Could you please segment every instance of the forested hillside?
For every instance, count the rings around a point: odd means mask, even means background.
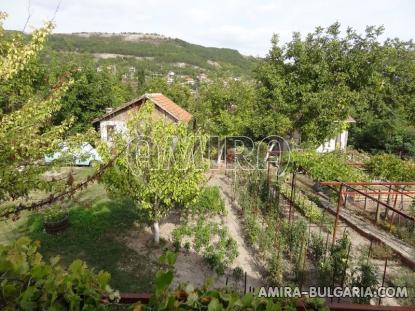
[[[122,59],[141,64],[152,72],[157,73],[164,74],[171,70],[187,74],[200,73],[204,72],[209,73],[214,72],[220,74],[227,74],[233,76],[250,76],[256,64],[256,60],[254,57],[244,56],[235,50],[224,48],[205,47],[189,43],[179,39],[169,38],[155,34],[148,34],[126,33],[121,34],[89,33],[81,33],[77,34],[55,34],[51,36],[48,42],[48,47],[56,51],[61,51],[93,54],[97,59],[110,59],[114,62],[121,62]]]

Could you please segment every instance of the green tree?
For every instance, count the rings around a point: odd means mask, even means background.
[[[350,102],[353,95],[347,86],[346,80],[347,76],[342,73],[345,61],[342,56],[343,48],[338,39],[339,31],[339,24],[334,24],[324,32],[319,27],[314,34],[310,34],[303,40],[299,33],[294,33],[292,41],[283,47],[279,47],[278,37],[274,36],[271,50],[257,71],[257,78],[259,82],[259,91],[261,100],[258,106],[258,112],[265,116],[269,110],[268,118],[260,123],[266,132],[261,134],[293,134],[293,130],[298,130],[301,134],[302,141],[311,143],[316,145],[335,133],[340,131],[350,110]],[[269,133],[270,129],[278,133]]]
[[[403,160],[396,156],[392,154],[378,154],[371,157],[366,163],[367,166],[370,173],[373,178],[386,180],[389,181],[415,181],[415,161],[411,160]]]
[[[253,117],[258,120],[259,116],[253,116],[252,111],[256,101],[254,84],[248,81],[240,81],[217,79],[211,83],[204,84],[200,87],[198,95],[192,100],[191,110],[195,115],[197,126],[213,136],[218,136],[220,141],[218,155],[218,162],[220,162],[223,154],[224,144],[224,140],[226,136],[234,136],[251,135],[250,126]]]
[[[149,104],[141,108],[139,114],[128,125],[128,135],[118,136],[113,145],[107,145],[103,143],[100,147],[104,160],[110,160],[114,153],[118,155],[115,160],[113,166],[106,171],[103,177],[103,181],[107,189],[114,195],[126,196],[131,198],[136,202],[137,207],[148,212],[149,220],[153,222],[155,244],[159,244],[159,222],[174,207],[186,207],[194,201],[199,194],[206,167],[202,156],[205,148],[205,136],[190,133],[185,124],[175,124],[163,119],[157,120],[152,119],[153,107]]]
[[[92,126],[91,123],[93,119],[101,115],[105,112],[105,108],[110,107],[114,107],[131,99],[132,95],[125,84],[122,84],[118,78],[107,71],[96,72],[95,64],[90,61],[79,61],[79,59],[75,59],[71,61],[71,67],[79,68],[72,74],[73,83],[63,97],[61,103],[61,109],[54,115],[54,124],[58,124],[69,117],[74,117],[74,123],[71,129],[71,133],[80,133]],[[62,65],[60,61],[58,64],[59,68],[57,71],[60,72],[66,69],[69,65]]]
[[[145,92],[146,78],[145,70],[141,67],[137,69],[137,93],[139,96],[143,94]]]
[[[25,43],[21,36],[16,36],[11,40],[7,40],[2,24],[6,14],[0,13],[0,88],[5,90],[15,86],[14,94],[18,95],[21,88],[23,96],[19,98],[13,96],[3,97],[2,108],[0,112],[0,203],[10,200],[14,201],[27,196],[31,190],[39,189],[46,190],[52,190],[55,183],[48,183],[41,175],[48,168],[38,164],[44,155],[51,152],[57,148],[71,121],[65,121],[55,126],[50,126],[50,122],[54,113],[60,109],[60,101],[69,84],[68,77],[62,77],[55,86],[39,89],[31,85],[26,85],[24,81],[29,81],[31,73],[37,78],[37,68],[35,64],[48,36],[52,29],[52,24],[49,23],[44,27],[34,31],[29,42]],[[2,206],[2,212],[13,211],[16,206],[12,205]]]
[[[368,27],[365,36],[359,36],[352,32],[350,35],[354,42],[349,54],[350,74],[352,78],[350,85],[358,95],[353,106],[353,112],[358,122],[351,130],[351,141],[356,147],[370,151],[384,151],[410,155],[414,155],[414,127],[415,121],[413,113],[415,109],[415,52],[414,45],[411,41],[405,42],[398,39],[390,39],[380,42],[379,38],[383,32],[383,28]]]
[[[176,82],[169,84],[167,83],[166,79],[162,78],[156,78],[152,79],[147,79],[145,85],[145,93],[161,93],[166,96],[185,109],[189,109],[189,103],[191,96],[191,90],[189,87]]]
[[[413,153],[413,133],[415,98],[415,57],[413,42],[403,42],[397,39],[380,41],[380,37],[383,33],[383,27],[367,27],[365,34],[359,34],[349,27],[342,37],[339,22],[325,28],[317,27],[315,31],[303,37],[298,33],[294,34],[292,40],[284,46],[280,45],[276,36],[273,37],[271,50],[256,70],[259,100],[255,113],[265,116],[254,128],[258,136],[267,135],[275,131],[279,134],[293,134],[294,129],[300,131],[303,143],[309,143],[315,146],[342,130],[345,125],[342,121],[351,113],[358,122],[351,129],[351,140],[357,147],[368,150],[389,150],[394,152]],[[390,122],[388,131],[382,129]]]

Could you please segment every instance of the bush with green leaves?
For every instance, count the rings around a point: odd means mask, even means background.
[[[7,310],[101,310],[105,307],[101,302],[104,295],[116,300],[118,293],[109,287],[110,274],[102,271],[97,274],[88,268],[85,262],[78,260],[73,261],[67,269],[62,268],[59,257],[52,258],[49,263],[45,262],[39,252],[39,242],[33,242],[29,238],[23,237],[8,245],[0,245],[0,273],[1,277],[0,288],[0,309]]]
[[[325,250],[325,246],[323,238],[320,235],[312,234],[309,243],[309,248],[308,250],[310,258],[315,262],[319,262],[322,257],[323,257]]]
[[[0,285],[0,306],[2,310],[114,310],[117,306],[110,303],[116,302],[119,295],[108,286],[109,274],[105,272],[95,273],[87,268],[86,264],[79,260],[74,261],[66,271],[61,267],[57,258],[53,259],[50,264],[44,262],[38,251],[38,245],[27,238],[22,238],[8,246],[0,245],[0,271],[2,278]],[[265,311],[270,310],[279,310],[283,307],[287,310],[294,310],[298,300],[294,298],[263,298],[251,293],[242,295],[228,288],[218,289],[211,288],[211,280],[208,279],[202,287],[196,288],[189,284],[180,284],[175,288],[171,287],[174,279],[174,266],[177,255],[171,251],[167,251],[159,258],[160,270],[155,274],[154,289],[149,302],[144,304],[140,302],[133,305],[125,306],[129,309],[140,310],[251,310]],[[321,301],[305,301],[306,306],[314,310],[328,310]]]
[[[238,266],[234,268],[232,272],[232,276],[236,282],[237,282],[241,281],[244,275],[244,272],[242,268]]]
[[[220,190],[216,185],[211,187],[205,187],[201,192],[196,201],[192,204],[190,208],[192,212],[202,215],[210,214],[211,215],[223,215],[226,213],[225,206],[224,202],[220,195]]]
[[[408,291],[408,297],[406,298],[399,299],[399,302],[405,305],[414,306],[415,304],[415,272],[403,270],[398,272],[393,272],[389,277],[392,286],[401,287],[406,287]]]
[[[300,220],[301,221],[292,222],[291,224],[287,222],[283,222],[281,228],[280,234],[285,237],[287,247],[287,251],[291,257],[292,254],[300,254],[301,245],[302,241],[306,239],[306,231],[307,227],[305,222]]]
[[[271,298],[261,297],[256,293],[254,294],[250,293],[243,295],[232,290],[230,288],[216,289],[211,288],[212,279],[207,281],[202,287],[196,288],[190,284],[181,284],[177,287],[173,289],[171,286],[174,278],[173,267],[177,256],[173,252],[168,252],[160,258],[160,263],[165,267],[157,273],[155,281],[155,291],[148,304],[137,303],[133,306],[134,310],[157,310],[161,311],[166,310],[198,310],[202,311],[239,310],[255,310],[259,311],[278,310],[296,310],[296,306],[299,301],[295,298]],[[304,303],[307,309],[312,310],[328,310],[323,300],[305,300]]]
[[[186,252],[190,252],[190,247],[191,249],[190,241],[189,243],[188,241],[184,243],[183,247]]]
[[[380,154],[371,157],[366,163],[369,171],[372,177],[386,180],[391,181],[415,181],[415,161],[411,160],[403,160],[397,156],[390,154]]]
[[[284,267],[281,254],[275,253],[271,254],[273,255],[268,259],[267,263],[268,271],[269,271],[268,280],[271,286],[272,285],[277,286],[281,286],[283,283],[283,277]]]
[[[348,164],[348,161],[344,153],[338,152],[318,153],[315,151],[308,151],[304,152],[300,151],[290,152],[291,165],[303,169],[316,181],[364,181],[368,177],[356,168]]]
[[[351,287],[366,288],[366,289],[370,288],[373,293],[376,289],[379,283],[377,279],[377,270],[375,266],[371,264],[367,261],[363,261],[352,271],[351,280]],[[354,297],[353,300],[354,303],[363,304],[370,304],[370,297]]]
[[[195,251],[203,256],[209,266],[219,275],[223,275],[226,269],[231,265],[238,255],[238,250],[236,241],[230,237],[227,229],[220,224],[210,221],[205,222],[204,218],[199,218],[195,224],[183,224],[175,228],[172,234],[174,239],[174,243],[182,243],[183,239],[190,250],[190,243]]]
[[[345,231],[341,238],[336,240],[336,242],[331,246],[330,250],[327,255],[320,260],[318,265],[318,269],[320,280],[321,285],[326,286],[332,286],[341,284],[345,279],[345,273],[350,263],[348,260],[349,250],[351,243],[349,235]]]
[[[260,239],[261,229],[258,223],[257,222],[257,217],[253,211],[248,209],[247,208],[244,212],[244,218],[245,228],[247,232],[248,241],[249,241],[251,245],[256,245]]]

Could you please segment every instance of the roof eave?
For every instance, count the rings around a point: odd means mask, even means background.
[[[143,95],[141,96],[132,100],[108,113],[107,113],[100,117],[94,119],[92,122],[93,125],[106,119],[111,116],[112,116],[125,109],[143,100],[143,99],[147,99],[149,98],[145,95]]]

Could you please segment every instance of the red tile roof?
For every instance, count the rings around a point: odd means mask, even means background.
[[[191,120],[192,116],[191,114],[181,107],[165,96],[163,94],[159,93],[154,93],[156,94],[146,94],[147,98],[148,98],[154,103],[162,109],[167,112],[175,118],[176,120],[181,121],[187,123]]]
[[[112,117],[125,110],[127,110],[131,107],[141,104],[146,100],[150,100],[161,109],[166,112],[170,115],[177,121],[187,123],[192,119],[192,115],[184,109],[175,103],[167,97],[160,93],[149,93],[142,96],[113,109],[112,111],[107,113],[102,116],[97,118],[92,121],[93,124],[97,123],[105,119],[108,119]]]

